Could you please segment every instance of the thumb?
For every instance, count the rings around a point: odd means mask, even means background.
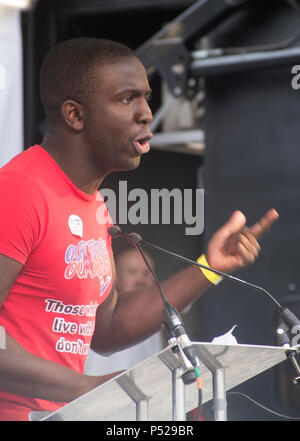
[[[225,229],[226,233],[226,235],[230,235],[238,232],[242,230],[241,229],[245,227],[246,222],[246,218],[242,212],[238,210],[237,209],[230,217],[226,223],[223,228]]]
[[[225,253],[227,255],[234,254],[236,247],[236,239],[241,231],[245,226],[246,222],[246,218],[242,212],[236,209],[231,215],[227,221],[214,235],[208,245],[207,252],[208,261],[212,267],[217,268],[219,262],[214,260],[216,255],[223,254]]]

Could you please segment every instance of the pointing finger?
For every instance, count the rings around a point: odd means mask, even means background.
[[[250,226],[249,230],[253,236],[257,239],[259,238],[269,230],[273,224],[278,218],[279,216],[278,212],[274,209],[271,209],[256,223],[251,227]]]

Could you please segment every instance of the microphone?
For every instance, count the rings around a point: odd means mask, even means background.
[[[199,367],[199,361],[194,348],[189,338],[188,337],[184,328],[183,322],[176,308],[167,301],[165,297],[160,283],[156,275],[152,269],[140,245],[142,239],[140,235],[132,232],[128,234],[122,232],[121,228],[117,226],[113,226],[108,229],[108,232],[112,238],[123,237],[130,243],[135,246],[142,256],[158,288],[164,305],[164,310],[165,320],[164,324],[166,329],[167,338],[171,343],[174,336],[183,352],[194,368]],[[186,383],[194,381],[194,377],[189,375],[189,371],[182,376]]]
[[[109,234],[113,237],[121,236],[126,238],[130,242],[134,245],[138,243],[151,248],[158,250],[186,263],[200,267],[210,271],[230,280],[258,291],[262,292],[270,298],[277,308],[284,323],[291,331],[295,327],[300,330],[300,322],[298,318],[287,308],[282,306],[266,289],[260,286],[251,283],[244,280],[223,272],[199,263],[180,255],[148,242],[144,241],[139,234],[135,233],[131,233],[127,234],[123,233],[121,229],[117,226],[113,226],[108,229]]]
[[[279,345],[283,347],[287,347],[287,348],[291,346],[290,343],[290,339],[287,333],[288,330],[287,329],[286,325],[283,323],[282,322],[276,330],[277,340]]]

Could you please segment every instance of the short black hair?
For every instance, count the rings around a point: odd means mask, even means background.
[[[66,100],[71,99],[83,105],[89,105],[90,99],[93,94],[96,76],[96,71],[95,66],[103,63],[119,61],[120,58],[136,56],[134,51],[120,42],[104,39],[83,37],[71,39],[61,42],[50,51],[46,56],[43,61],[40,73],[40,94],[42,103],[49,123],[56,122],[59,117],[61,104]]]

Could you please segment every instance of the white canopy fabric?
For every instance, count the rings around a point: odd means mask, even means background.
[[[7,163],[12,157],[24,150],[23,127],[23,77],[22,54],[22,44],[21,23],[20,10],[0,5],[0,167]]]

